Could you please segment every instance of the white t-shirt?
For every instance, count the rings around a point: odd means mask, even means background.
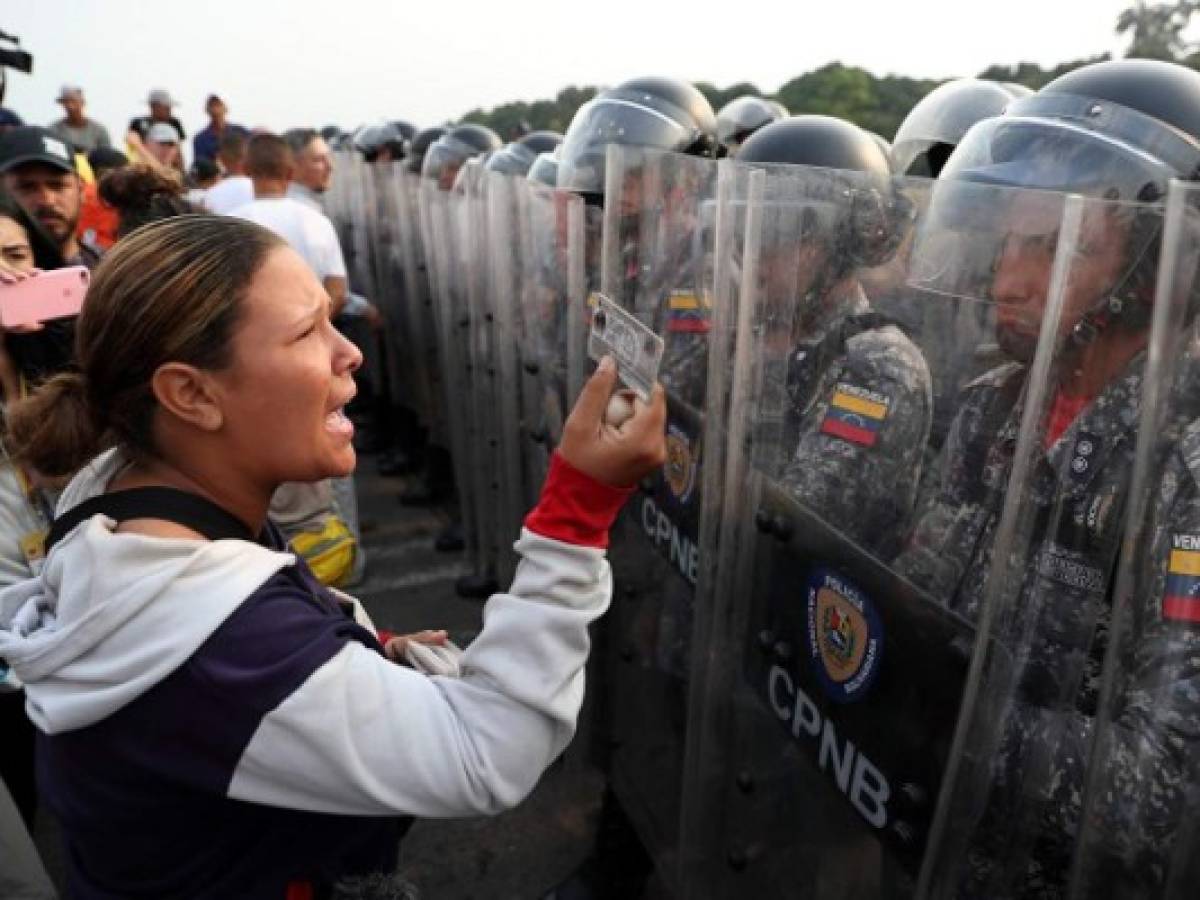
[[[232,211],[232,215],[258,223],[279,235],[307,262],[319,278],[335,277],[346,278],[346,269],[337,235],[329,219],[305,203],[288,197],[257,199]]]
[[[250,178],[246,176],[232,176],[222,180],[205,192],[203,204],[207,210],[215,214],[230,214],[236,209],[254,200],[253,184]]]

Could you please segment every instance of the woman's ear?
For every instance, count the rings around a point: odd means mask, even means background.
[[[177,419],[207,432],[217,431],[223,425],[224,417],[218,394],[209,376],[198,368],[183,363],[171,362],[160,366],[153,375],[151,385],[158,404]]]

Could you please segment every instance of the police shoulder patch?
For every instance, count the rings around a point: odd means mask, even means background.
[[[1173,533],[1171,537],[1164,590],[1161,605],[1161,616],[1165,620],[1200,624],[1200,534],[1188,533]]]
[[[820,432],[861,446],[870,447],[876,444],[879,432],[890,411],[891,398],[882,392],[866,389],[847,382],[839,382],[836,386],[820,428]]]

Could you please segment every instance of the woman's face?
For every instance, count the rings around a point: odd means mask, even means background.
[[[353,427],[342,410],[356,392],[352,374],[361,364],[362,354],[333,327],[329,319],[329,298],[323,287],[303,260],[289,248],[273,249],[251,283],[246,299],[243,317],[235,333],[232,365],[213,374],[219,388],[225,433],[230,437],[230,450],[255,480],[272,485],[288,481],[311,481],[348,474],[354,470]]]
[[[0,266],[20,272],[30,272],[35,268],[33,251],[25,229],[16,221],[0,214]]]

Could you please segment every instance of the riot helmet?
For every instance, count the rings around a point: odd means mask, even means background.
[[[898,129],[892,142],[891,158],[893,170],[898,175],[937,177],[948,158],[970,128],[979,121],[1000,115],[1014,100],[1015,94],[1003,84],[979,79],[959,79],[942,84],[924,97],[908,114]]]
[[[391,120],[388,124],[400,134],[404,141],[410,144],[418,132],[418,129],[412,124],[405,120]]]
[[[320,136],[332,147],[343,134],[342,130],[336,125],[327,125],[322,127],[319,131]]]
[[[422,166],[422,176],[437,181],[441,190],[449,190],[454,184],[458,171],[466,160],[497,150],[503,144],[495,132],[485,126],[469,123],[453,127],[429,147],[425,154]]]
[[[555,151],[563,140],[563,135],[557,132],[546,130],[540,130],[525,135],[516,142],[532,151],[535,157],[539,154]]]
[[[1037,93],[1012,103],[1003,115],[973,125],[945,165],[943,178],[1073,193],[1128,202],[1152,202],[1165,197],[1169,179],[1195,180],[1200,172],[1200,73],[1182,66],[1154,60],[1126,59],[1091,64],[1054,80]]]
[[[780,105],[752,95],[747,95],[736,98],[725,105],[716,113],[717,135],[720,155],[735,156],[742,143],[760,128],[787,117],[787,111]]]
[[[800,165],[860,172],[885,178],[890,175],[890,167],[879,146],[869,133],[853,124],[838,118],[820,115],[805,115],[791,117],[771,124],[752,135],[742,146],[738,156],[738,162]]]
[[[1137,331],[1148,326],[1157,269],[1158,214],[1138,215],[1139,204],[1159,204],[1166,196],[1170,179],[1195,180],[1200,176],[1200,73],[1173,63],[1138,59],[1125,59],[1092,64],[1060,77],[1030,97],[1012,102],[1003,116],[980,122],[971,128],[945,165],[940,177],[948,191],[939,205],[953,208],[954,189],[965,192],[973,184],[997,185],[1098,198],[1116,216],[1121,204],[1129,204],[1123,219],[1123,269],[1071,326],[1073,343],[1083,347],[1113,325]],[[1055,228],[1052,214],[1045,230]]]
[[[913,219],[913,208],[906,198],[891,189],[889,160],[871,134],[851,123],[829,116],[806,115],[787,118],[760,129],[741,146],[736,161],[746,164],[778,164],[807,166],[832,170],[827,180],[831,208],[842,211],[835,231],[838,235],[838,252],[832,277],[840,279],[850,268],[879,266],[890,259],[908,232]]]
[[[577,112],[568,129],[559,154],[559,186],[593,198],[602,197],[605,185],[605,161],[607,146],[611,144],[646,147],[702,156],[714,156],[716,145],[716,120],[710,104],[693,85],[678,79],[650,76],[630,80],[584,104]]]
[[[558,162],[557,151],[550,153],[540,153],[528,171],[526,176],[528,180],[553,188],[557,186],[558,172]]]
[[[513,142],[508,144],[488,157],[484,165],[486,170],[506,175],[524,176],[532,165],[536,158],[536,153],[522,142]]]
[[[355,136],[354,145],[367,162],[386,161],[400,161],[408,154],[409,138],[405,136],[405,131],[393,123],[384,123],[366,127]]]
[[[1010,94],[1015,99],[1020,99],[1032,95],[1035,91],[1025,85],[1015,82],[999,82],[1000,86]]]
[[[431,145],[447,133],[447,128],[436,126],[421,130],[413,137],[410,143],[409,154],[405,162],[409,171],[420,174],[425,154]]]

